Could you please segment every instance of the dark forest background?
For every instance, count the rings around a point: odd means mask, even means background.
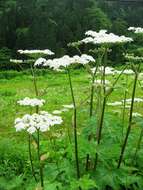
[[[11,57],[15,57],[15,50],[20,49],[43,49],[48,48],[55,52],[59,56],[64,54],[68,51],[67,47],[67,43],[79,40],[83,38],[85,31],[90,30],[88,29],[94,30],[107,29],[117,34],[122,34],[127,35],[128,32],[127,29],[130,26],[143,26],[143,1],[130,1],[124,0],[120,1],[90,0],[0,0],[0,62],[5,62]]]

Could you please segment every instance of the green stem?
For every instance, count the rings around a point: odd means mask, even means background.
[[[40,95],[39,94],[38,91],[37,82],[34,70],[31,64],[31,72],[32,74],[34,87],[36,96]]]
[[[106,97],[104,97],[103,102],[102,110],[101,117],[99,125],[99,131],[97,131],[97,144],[99,145],[100,144],[102,132],[103,126],[104,117],[106,104]],[[98,155],[96,152],[94,167],[94,169],[96,169],[98,160]]]
[[[39,169],[40,181],[42,189],[44,189],[44,185],[43,174],[43,169],[40,158],[40,132],[38,128],[37,133],[37,149],[38,157],[39,165]]]
[[[36,177],[33,163],[31,149],[31,137],[32,136],[28,135],[28,144],[29,156],[31,167],[32,174],[36,182],[38,181]]]
[[[118,163],[117,168],[120,168],[120,166],[122,162],[124,154],[128,139],[131,129],[132,123],[132,116],[134,105],[134,101],[136,89],[138,76],[138,73],[135,72],[135,76],[133,88],[132,94],[132,98],[130,111],[129,122],[125,138],[122,146],[120,155]]]
[[[124,127],[125,119],[126,105],[127,94],[127,90],[125,89],[124,98],[123,111],[122,124],[122,139],[124,136]],[[126,88],[128,87],[128,75],[126,78]]]
[[[98,65],[97,65],[96,69],[93,75],[92,76],[91,92],[90,101],[90,111],[89,114],[91,118],[93,114],[93,105],[94,91],[94,85],[96,73],[97,73]],[[90,156],[91,155],[87,154],[86,159],[86,169],[85,167],[86,171],[88,171],[89,166],[89,162]],[[89,134],[88,140],[90,141],[91,138]]]
[[[74,135],[75,149],[75,155],[76,165],[77,179],[81,178],[80,177],[79,161],[78,152],[78,146],[77,131],[77,112],[75,99],[73,89],[71,78],[70,72],[69,69],[67,69],[68,73],[70,87],[72,99],[73,104],[74,108],[74,112],[73,115],[74,113],[73,118],[74,116],[73,121]]]
[[[105,78],[105,72],[107,61],[107,54],[108,48],[105,49],[104,60],[103,72],[102,76],[103,92],[103,101],[101,115],[99,123],[99,127],[97,129],[97,143],[99,146],[101,138],[102,134],[103,124],[105,112],[106,103],[107,99],[106,93]],[[94,170],[96,170],[97,165],[98,161],[98,153],[96,153],[95,158],[94,166]]]

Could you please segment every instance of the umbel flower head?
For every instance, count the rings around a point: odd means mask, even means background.
[[[126,54],[125,57],[127,60],[134,61],[143,61],[143,57],[138,56],[134,56],[134,54]]]
[[[133,31],[135,33],[143,33],[143,28],[139,27],[129,27],[128,29],[129,31]]]
[[[61,66],[62,67],[68,67],[69,65],[77,63],[80,64],[84,65],[89,63],[90,62],[95,62],[95,60],[92,56],[84,54],[83,54],[80,56],[76,55],[72,57],[71,57],[67,55],[64,56],[60,58],[50,59],[48,59],[45,63],[44,61],[44,65],[41,61],[41,65],[46,67],[47,66],[55,70],[59,70]],[[34,65],[35,66],[37,66],[36,62]],[[39,63],[38,65],[40,65]]]
[[[119,36],[112,33],[107,33],[107,30],[101,30],[98,32],[90,30],[86,32],[85,35],[87,36],[89,36],[80,41],[83,43],[88,44],[86,43],[99,44],[105,44],[120,43],[132,42],[133,40],[132,38],[123,36]]]
[[[54,55],[54,52],[50,51],[52,50],[46,49],[44,50],[18,50],[18,53],[23,54],[43,54],[50,55]]]
[[[44,102],[45,104],[45,100],[41,99],[33,98],[26,97],[22,100],[17,101],[18,104],[24,106],[29,106],[33,107],[38,106],[40,107],[43,106]]]
[[[46,61],[46,59],[44,58],[39,58],[35,61],[34,66],[39,66],[45,63]]]
[[[10,59],[10,62],[17,63],[23,63],[23,60],[14,59]]]
[[[48,113],[48,112],[43,111],[39,113],[40,114],[35,113],[31,115],[27,114],[25,115],[21,118],[19,118],[15,119],[15,123],[14,121],[15,126],[13,127],[15,127],[17,132],[24,130],[28,132],[29,134],[33,134],[34,133],[38,130],[42,132],[45,132],[50,129],[51,126],[57,125],[62,123],[63,121],[61,117],[60,116],[56,116]]]

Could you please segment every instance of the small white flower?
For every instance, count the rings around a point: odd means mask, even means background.
[[[35,61],[34,66],[38,66],[43,65],[46,61],[46,59],[44,58],[39,58]]]
[[[132,42],[133,40],[133,39],[128,37],[115,35],[116,34],[110,33],[108,35],[107,30],[101,30],[98,32],[90,30],[86,32],[85,35],[88,36],[90,36],[80,41],[82,42],[88,44],[86,43],[100,44],[104,44],[117,43],[121,43]]]
[[[107,103],[107,105],[112,106],[118,106],[122,105],[122,102],[116,101],[112,103]]]
[[[129,31],[133,31],[135,33],[143,33],[143,28],[139,27],[129,27],[128,29]]]
[[[22,122],[20,122],[15,125],[16,131],[17,132],[24,130],[26,127],[26,125]]]
[[[32,133],[36,132],[36,128],[32,126],[28,128],[27,131],[29,134],[34,134]]]
[[[11,59],[10,58],[10,62],[17,63],[23,63],[23,60]]]
[[[61,67],[65,67],[65,68],[72,64],[75,64],[76,63],[84,65],[89,63],[90,62],[95,62],[95,60],[92,56],[84,54],[80,56],[76,55],[72,57],[70,57],[67,55],[64,56],[60,58],[50,59],[44,62],[45,63],[41,65],[46,67],[47,67],[47,66],[57,71],[59,71]],[[36,64],[35,65],[36,67]]]
[[[43,106],[43,105],[45,102],[46,101],[42,99],[32,98],[34,99],[27,97],[26,97],[22,100],[17,101],[18,104],[24,106],[33,106],[31,107],[39,106],[39,107]]]
[[[54,54],[51,50],[47,49],[43,50],[19,50],[17,51],[21,54],[43,54],[50,55],[54,55]]]
[[[143,61],[143,57],[137,56],[136,56],[133,54],[127,54],[126,53],[125,58],[131,61]]]
[[[115,73],[120,74],[122,73],[126,75],[130,75],[134,74],[134,71],[130,69],[126,69],[123,71],[115,70]]]
[[[142,117],[142,115],[140,113],[134,112],[132,114],[133,117]]]
[[[143,99],[141,98],[134,98],[134,102],[136,103],[143,102]],[[133,101],[132,100],[130,97],[130,99],[126,99],[126,103],[129,104]],[[124,100],[121,101],[124,102]]]
[[[95,80],[94,84],[95,86],[99,86],[103,85],[103,81],[100,79],[96,80]],[[104,83],[105,81],[105,85],[107,85],[107,86],[111,84],[109,80],[105,80]]]
[[[51,113],[56,114],[61,114],[63,112],[59,110],[55,110]]]
[[[60,110],[63,112],[66,112],[70,110],[65,108]]]
[[[115,72],[114,68],[110,67],[105,67],[105,75],[114,75],[115,73]],[[98,68],[98,73],[103,73],[104,71],[104,67],[102,66]]]
[[[63,105],[64,109],[65,108],[71,109],[74,108],[74,105],[72,104],[68,105]]]
[[[45,132],[50,129],[50,126],[58,125],[62,123],[63,121],[61,117],[60,116],[56,116],[48,113],[48,112],[43,111],[43,112],[38,113],[40,114],[35,113],[31,115],[27,114],[25,115],[21,118],[17,118],[15,121],[15,125],[16,131],[26,130],[29,134],[33,134],[34,133],[38,130],[42,132]]]

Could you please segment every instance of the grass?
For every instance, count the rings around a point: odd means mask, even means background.
[[[12,167],[15,167],[15,160],[18,159],[20,153],[20,160],[24,160],[23,167],[24,172],[26,165],[25,161],[29,155],[22,152],[27,151],[26,139],[27,137],[23,132],[19,133],[15,133],[14,123],[14,119],[26,113],[35,112],[29,108],[18,106],[17,101],[27,96],[30,97],[35,97],[35,92],[33,86],[32,78],[29,71],[19,72],[6,71],[8,72],[0,72],[0,135],[1,133],[0,139],[3,143],[0,152],[4,153],[7,145],[9,148],[6,152],[6,160],[10,160],[11,166],[4,164],[4,168],[10,173]],[[111,175],[111,179],[116,166],[115,161],[118,159],[120,151],[120,145],[119,134],[121,131],[120,126],[121,122],[122,106],[111,107],[113,106],[107,106],[104,122],[103,140],[101,144],[101,163],[99,163],[99,167],[95,176],[98,180],[98,185],[102,186],[102,182],[99,178],[105,177],[108,183],[108,177],[107,173]],[[95,131],[95,120],[92,124],[92,118],[89,122],[89,106],[90,84],[90,75],[82,69],[71,70],[71,73],[74,89],[75,96],[78,107],[77,118],[78,116],[78,135],[82,134],[79,139],[80,155],[81,164],[84,165],[86,152],[89,150],[93,158],[95,154],[95,146],[94,142],[88,143],[87,138],[88,134],[85,134],[85,138],[83,138],[84,134],[89,132],[92,127]],[[45,70],[37,71],[37,83],[40,95],[40,98],[46,99],[46,103],[41,109],[50,112],[63,108],[63,104],[71,104],[72,100],[71,99],[70,90],[67,75],[66,73],[58,73]],[[67,174],[58,174],[65,178],[69,175],[75,175],[72,166],[74,158],[72,151],[69,150],[74,148],[69,145],[69,137],[66,135],[62,138],[54,138],[54,135],[59,134],[67,134],[66,131],[73,130],[71,126],[72,111],[63,113],[64,124],[60,128],[56,127],[55,131],[51,131],[52,139],[56,145],[51,144],[49,133],[44,133],[44,139],[48,140],[47,142],[42,141],[42,149],[45,153],[45,147],[48,147],[47,152],[50,156],[47,164],[49,168],[45,168],[45,174],[47,171],[49,175],[49,170],[54,171],[55,164],[53,161],[55,160],[61,164],[61,168],[66,166],[68,164]],[[138,139],[140,130],[137,125],[133,125],[128,144],[132,144],[127,149],[125,157],[128,160],[135,150],[131,148],[136,147],[136,143]],[[124,97],[124,92],[123,83],[125,83],[125,76],[122,76],[119,81],[115,89],[109,98],[108,102],[121,101]],[[134,77],[129,75],[129,90],[127,98],[131,98],[132,88]],[[142,107],[143,103],[135,103],[134,112],[143,113]],[[136,94],[136,97],[143,98],[143,92],[138,83]],[[115,75],[106,77],[112,82],[116,79]],[[20,171],[16,171],[18,176],[29,176],[24,174]],[[111,169],[101,164],[107,164],[104,159],[108,162]],[[96,94],[94,97],[94,109],[95,111],[96,99]],[[55,172],[48,177],[52,182],[52,175],[55,176]],[[127,121],[129,111],[127,108],[126,115],[126,119]],[[16,159],[13,160],[14,154]],[[84,168],[81,168],[83,173]],[[112,145],[112,152],[110,150]],[[12,149],[13,154],[10,153]],[[140,172],[142,167],[140,165]],[[92,173],[88,172],[91,176]],[[103,176],[105,172],[106,176]],[[27,189],[23,187],[23,190]],[[9,154],[11,155],[9,159]],[[15,181],[13,181],[14,185]]]
[[[31,97],[35,97],[35,93],[34,91],[32,79],[30,73],[22,74],[18,72],[13,72],[16,74],[11,77],[7,77],[9,73],[10,76],[12,72],[7,72],[6,77],[7,79],[4,78],[0,79],[0,98],[0,125],[1,137],[8,136],[13,137],[17,135],[13,126],[14,119],[23,113],[27,110],[27,114],[29,112],[29,108],[23,108],[17,105],[17,100],[21,99],[27,96]],[[38,88],[42,98],[46,100],[46,105],[41,109],[51,112],[54,110],[61,109],[63,104],[71,104],[71,99],[69,86],[67,77],[65,73],[55,73],[47,71],[43,75],[38,73],[37,80]],[[89,100],[87,98],[90,94],[90,77],[85,71],[81,69],[76,70],[72,71],[72,78],[76,100],[80,108],[80,112],[85,112],[84,108],[87,104]],[[109,98],[108,102],[119,101],[124,98],[123,91],[123,87],[122,83],[125,81],[124,77],[122,77],[117,85],[117,87]],[[115,111],[120,112],[119,106],[115,107],[108,106],[106,110],[110,112]],[[143,97],[143,92],[139,85],[136,92],[136,97]],[[134,111],[142,112],[141,105],[140,103],[137,103],[135,107]],[[130,90],[128,94],[128,98],[132,97],[131,96],[131,91],[132,85],[130,85]],[[129,77],[129,84],[132,84],[133,76]],[[112,81],[115,81],[114,77],[107,77]],[[65,114],[70,115],[70,112]],[[0,76],[2,76],[2,73],[0,73]]]

